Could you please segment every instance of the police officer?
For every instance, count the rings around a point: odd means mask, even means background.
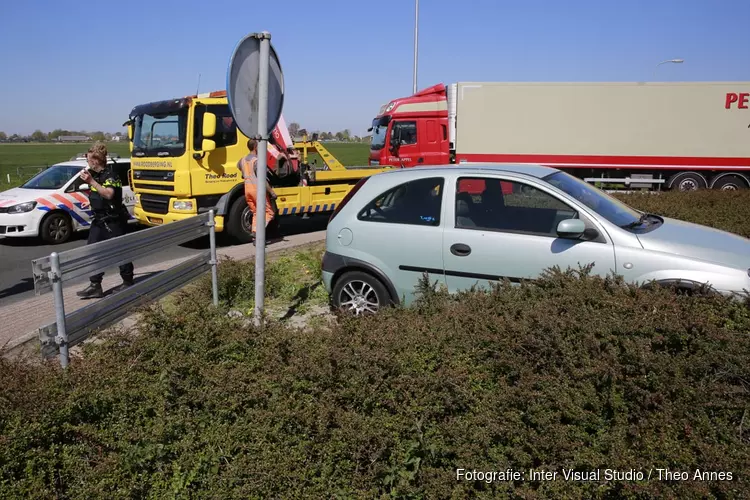
[[[93,215],[87,244],[92,244],[125,234],[127,230],[127,212],[122,200],[122,183],[112,165],[107,163],[107,151],[105,143],[97,142],[89,150],[87,156],[89,169],[85,169],[79,174],[82,180],[90,186],[89,202]],[[100,298],[104,296],[101,284],[104,272],[90,276],[90,285],[83,290],[76,293],[80,298]],[[123,283],[113,291],[117,292],[134,283],[134,265],[130,262],[121,265],[119,269]]]

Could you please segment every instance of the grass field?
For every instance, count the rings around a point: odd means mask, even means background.
[[[368,163],[369,149],[369,143],[322,143],[325,148],[342,163],[346,166],[366,166]],[[318,167],[324,164],[318,153],[308,153],[308,162],[311,163],[316,159]]]
[[[29,167],[42,167],[68,160],[78,154],[86,152],[91,144],[89,143],[67,144],[31,143],[23,144],[0,144],[0,191],[15,187],[34,175],[38,170]],[[129,156],[128,143],[113,143],[107,145],[110,153],[118,154],[124,157]],[[8,183],[8,174],[12,182]]]
[[[68,160],[78,154],[85,152],[90,147],[90,143],[68,144],[29,143],[25,144],[0,144],[0,191],[6,190],[19,185],[37,173],[39,170],[31,167],[43,167]],[[346,166],[367,165],[369,150],[369,144],[330,143],[324,145],[334,156]],[[128,143],[108,143],[109,152],[125,157],[129,156]],[[318,154],[309,154],[307,160],[311,162],[316,159],[319,166],[323,164]],[[7,181],[10,174],[10,182]]]

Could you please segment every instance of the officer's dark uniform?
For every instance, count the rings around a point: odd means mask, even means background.
[[[93,213],[91,226],[88,237],[88,245],[125,234],[127,227],[127,210],[122,201],[122,184],[115,172],[112,164],[108,163],[104,169],[100,172],[89,170],[94,180],[103,187],[110,187],[114,189],[114,197],[109,200],[101,196],[99,192],[92,186],[89,196],[90,207]],[[85,298],[98,298],[103,296],[101,284],[104,273],[100,273],[90,277],[91,284],[85,290],[78,292],[78,296]],[[130,262],[122,265],[118,268],[124,284],[117,288],[133,285],[134,273],[134,265]]]

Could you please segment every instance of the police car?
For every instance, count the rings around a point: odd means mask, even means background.
[[[88,205],[87,186],[78,175],[88,164],[84,155],[80,155],[71,160],[56,164],[44,170],[21,186],[0,193],[0,237],[39,237],[48,244],[60,244],[68,241],[74,232],[90,229],[93,212]],[[123,203],[127,209],[130,224],[137,222],[133,215],[135,198],[129,182],[130,159],[108,156],[108,164],[115,164],[115,170],[122,182],[122,191]]]

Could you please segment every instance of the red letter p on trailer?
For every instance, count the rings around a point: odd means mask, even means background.
[[[726,97],[725,108],[725,109],[729,109],[731,108],[731,104],[738,101],[739,97],[740,96],[736,93],[727,93]]]

